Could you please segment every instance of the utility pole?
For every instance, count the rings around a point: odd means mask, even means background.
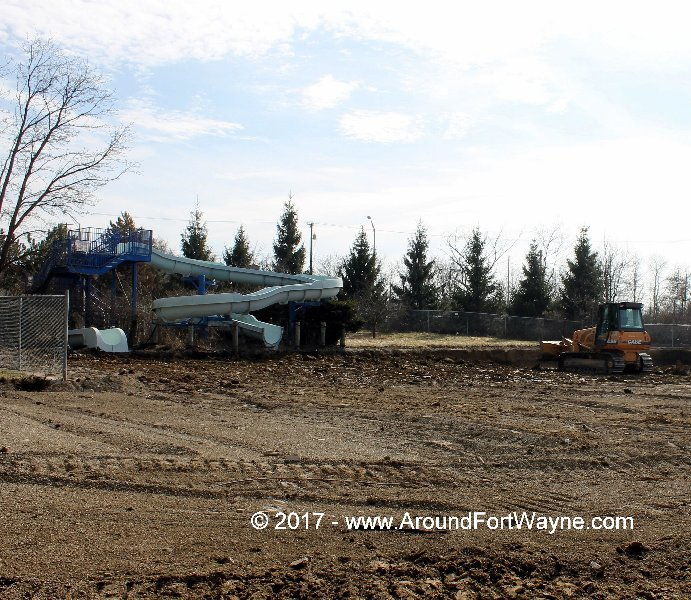
[[[510,256],[507,256],[507,281],[506,296],[506,300],[507,314],[510,301]]]
[[[309,222],[308,224],[310,228],[310,235],[309,258],[309,274],[312,275],[313,273],[313,240],[316,238],[313,232],[314,222]]]
[[[371,216],[368,215],[367,218],[370,222],[372,227],[373,233],[373,256],[376,256],[376,231],[374,223]]]

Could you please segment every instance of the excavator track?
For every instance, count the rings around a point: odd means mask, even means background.
[[[641,361],[641,367],[640,372],[645,373],[652,371],[654,365],[652,357],[646,353],[639,353],[639,357]]]
[[[617,354],[604,352],[600,353],[563,353],[559,356],[558,363],[558,367],[560,371],[595,374],[616,374],[623,373],[626,366],[623,357]]]

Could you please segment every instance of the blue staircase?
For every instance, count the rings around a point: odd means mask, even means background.
[[[74,279],[81,275],[103,275],[123,263],[151,262],[152,231],[141,229],[122,231],[114,229],[104,229],[88,228],[67,231],[66,237],[54,241],[49,251],[47,259],[33,279],[30,292],[35,293],[45,290],[51,279],[59,278]]]

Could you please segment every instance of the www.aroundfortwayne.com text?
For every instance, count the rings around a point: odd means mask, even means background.
[[[516,511],[501,515],[489,515],[481,510],[455,515],[416,515],[406,512],[401,515],[353,515],[336,518],[327,517],[325,512],[286,512],[282,511],[272,512],[259,511],[253,514],[250,521],[253,528],[259,530],[269,529],[280,531],[319,529],[325,527],[344,527],[348,530],[374,530],[469,531],[483,529],[494,531],[515,530],[533,531],[553,534],[559,531],[591,531],[634,530],[634,520],[632,516],[615,516],[611,515],[587,517],[579,516],[554,516],[525,511],[520,512]]]

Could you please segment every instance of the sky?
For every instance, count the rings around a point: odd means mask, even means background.
[[[450,236],[467,234],[474,226],[513,245],[508,257],[516,270],[537,230],[561,229],[564,240],[562,255],[567,257],[579,228],[587,225],[596,246],[604,240],[647,258],[658,254],[671,265],[689,265],[691,254],[691,36],[687,35],[691,6],[683,2],[358,2],[238,2],[157,0],[102,2],[82,0],[0,0],[0,43],[2,54],[15,55],[27,37],[47,37],[104,73],[116,95],[120,122],[132,124],[131,158],[138,168],[99,191],[99,202],[77,218],[81,226],[103,226],[123,209],[178,252],[179,237],[197,200],[207,220],[212,248],[219,256],[242,222],[259,253],[269,254],[283,203],[292,192],[306,242],[309,222],[315,222],[315,265],[329,255],[345,255],[360,227],[376,227],[377,253],[391,265],[400,259],[419,219],[428,227],[432,253],[444,259]]]

